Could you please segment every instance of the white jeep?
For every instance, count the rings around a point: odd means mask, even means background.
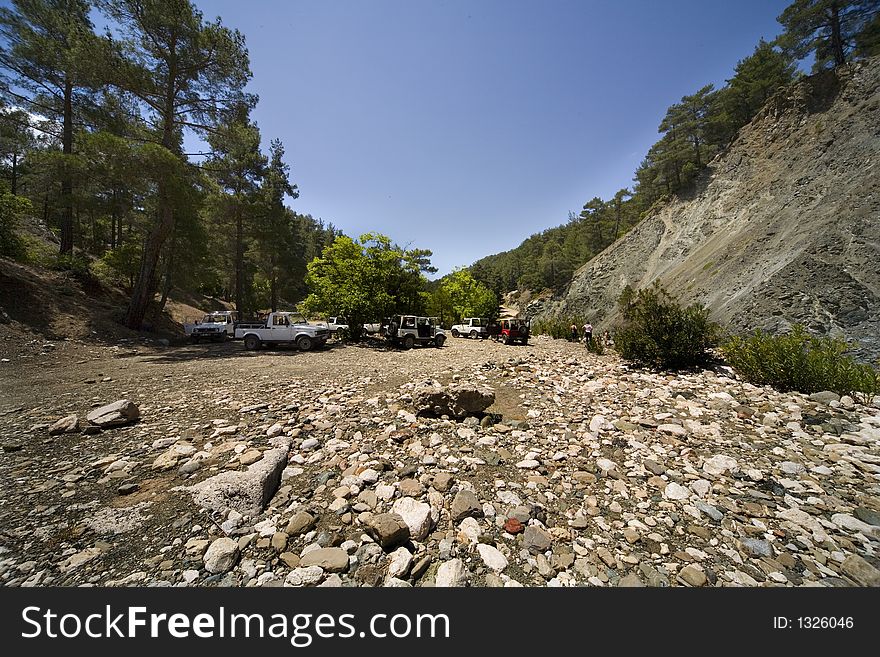
[[[464,318],[461,324],[456,324],[451,327],[452,337],[487,338],[489,321],[485,318]]]
[[[236,328],[235,337],[244,340],[245,348],[251,350],[259,349],[264,343],[275,344],[283,343],[296,345],[299,350],[305,351],[325,345],[330,335],[330,330],[326,326],[309,324],[300,313],[290,312],[273,312],[267,317],[266,325],[259,327]]]
[[[446,339],[445,331],[441,327],[437,317],[427,317],[396,315],[391,318],[386,333],[386,339],[390,340],[393,344],[400,345],[405,349],[411,349],[415,344],[430,345],[442,347]]]
[[[233,311],[219,311],[205,314],[201,319],[191,323],[184,324],[185,334],[190,337],[193,342],[198,342],[203,339],[209,339],[215,341],[222,341],[234,337],[235,331],[235,325],[237,318],[237,312]]]

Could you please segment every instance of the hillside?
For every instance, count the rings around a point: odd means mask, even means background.
[[[734,332],[759,328],[777,332],[798,321],[816,332],[842,336],[858,342],[858,355],[875,359],[880,353],[880,198],[877,191],[880,184],[880,58],[876,58],[808,77],[777,93],[741,133],[728,151],[712,160],[701,191],[689,199],[676,199],[645,220],[577,271],[568,285],[553,300],[529,308],[540,316],[585,315],[602,330],[617,320],[616,301],[626,284],[640,289],[658,279],[682,301],[707,304],[715,319]]]

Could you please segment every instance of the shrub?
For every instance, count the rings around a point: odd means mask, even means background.
[[[3,191],[0,195],[0,256],[5,256],[13,258],[22,258],[25,254],[25,246],[15,229],[22,217],[30,211],[32,204],[25,198]]]
[[[880,371],[870,365],[857,363],[845,353],[851,348],[844,340],[822,336],[810,335],[802,325],[795,325],[789,334],[775,336],[758,331],[751,337],[733,337],[722,347],[722,351],[729,364],[746,380],[757,385],[769,385],[781,391],[797,391],[808,394],[828,390],[838,394],[854,396],[867,404],[880,392]]]
[[[570,339],[571,335],[571,325],[575,324],[578,328],[579,339],[581,336],[581,327],[586,323],[583,317],[579,316],[571,316],[569,317],[557,317],[533,321],[531,327],[531,333],[538,335],[547,335],[555,339]]]
[[[605,351],[605,347],[604,343],[600,337],[598,337],[594,334],[586,344],[587,350],[592,353],[599,355],[604,355]]]
[[[711,357],[710,349],[718,343],[719,327],[708,319],[709,310],[697,303],[683,309],[657,282],[652,287],[634,293],[631,288],[625,289],[619,302],[625,323],[615,333],[615,348],[624,358],[646,366],[671,369],[689,368],[707,363]]]

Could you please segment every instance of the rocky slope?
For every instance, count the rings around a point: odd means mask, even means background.
[[[394,350],[336,345],[323,352],[244,352],[239,344],[158,348],[128,343],[112,348],[70,341],[1,363],[0,405],[0,586],[146,585],[167,586],[880,586],[880,407],[826,392],[809,397],[759,388],[711,371],[672,376],[630,369],[613,354],[598,357],[569,342],[540,338],[525,348],[460,338],[439,349]],[[425,379],[474,384],[495,394],[487,417],[427,417],[416,413]],[[123,397],[139,405],[139,416],[101,412],[93,408]]]
[[[725,153],[712,162],[702,190],[692,198],[672,201],[578,271],[566,289],[554,300],[531,308],[543,315],[588,315],[601,330],[612,325],[617,317],[616,300],[626,284],[641,288],[658,279],[682,301],[706,303],[717,320],[736,333],[759,328],[777,332],[798,321],[818,332],[844,336],[859,343],[858,354],[869,359],[880,356],[880,145],[880,57],[805,79],[775,96]]]

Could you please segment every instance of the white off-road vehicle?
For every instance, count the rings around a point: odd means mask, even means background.
[[[292,312],[272,312],[267,318],[265,325],[261,327],[251,327],[235,329],[235,337],[244,340],[245,348],[251,350],[259,349],[263,344],[295,344],[300,351],[307,351],[325,345],[330,335],[330,330],[325,326],[310,325],[300,313]]]
[[[489,336],[488,331],[489,320],[485,318],[464,318],[461,324],[456,324],[451,327],[451,333],[453,337],[487,338]]]
[[[191,323],[184,324],[185,334],[195,342],[202,340],[224,341],[234,337],[238,312],[234,311],[218,311],[204,315],[201,319]]]
[[[385,337],[393,343],[401,346],[405,349],[411,349],[415,344],[432,345],[441,348],[447,338],[445,332],[440,326],[438,318],[434,317],[426,317],[397,315],[390,318]]]
[[[328,317],[327,325],[331,333],[335,335],[339,330],[346,331],[349,329],[349,325],[348,321],[345,317],[339,316]]]

